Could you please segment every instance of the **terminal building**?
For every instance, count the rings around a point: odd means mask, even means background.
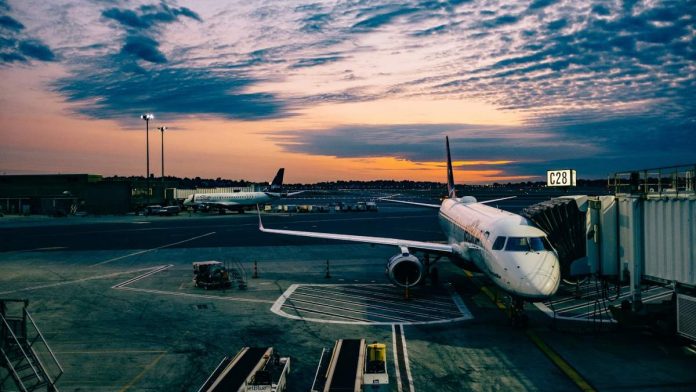
[[[45,214],[62,216],[80,211],[96,214],[115,213],[125,213],[129,211],[131,199],[131,185],[127,183],[104,181],[101,175],[83,174],[58,174],[54,175],[6,175],[0,176],[0,212],[7,214]]]
[[[141,210],[144,206],[156,204],[163,205],[179,205],[191,193],[248,192],[259,190],[259,186],[192,189],[177,189],[177,180],[166,180],[151,178],[149,182],[141,178],[104,178],[100,175],[88,174],[44,174],[40,175],[0,175],[0,213],[24,215],[37,214],[60,216],[78,213],[99,214],[121,214]]]

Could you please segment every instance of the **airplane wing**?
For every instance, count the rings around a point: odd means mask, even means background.
[[[448,244],[407,240],[391,238],[338,234],[288,230],[268,229],[264,227],[261,218],[259,211],[259,227],[260,231],[270,233],[296,236],[355,242],[366,243],[378,245],[389,245],[408,248],[412,250],[419,250],[433,253],[450,254],[454,253],[452,246]]]
[[[479,201],[476,203],[481,204],[486,204],[495,202],[510,199],[518,197],[516,196],[509,196],[511,197],[506,197],[495,199],[483,201]]]
[[[379,198],[375,200],[404,204],[424,207],[435,208],[439,209],[441,207],[440,205],[423,203],[416,202],[412,202],[399,200],[395,200],[387,198]]]
[[[267,192],[269,191],[263,192],[266,194],[271,197],[279,198],[284,197],[288,197],[300,194],[305,192],[307,192],[303,190],[303,191],[292,192],[288,193],[272,192]]]

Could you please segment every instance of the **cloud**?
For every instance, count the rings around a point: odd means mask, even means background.
[[[415,124],[339,126],[311,132],[297,130],[277,131],[268,137],[287,152],[348,158],[394,157],[415,162],[436,162],[444,159],[443,138],[448,134],[452,145],[453,159],[493,161],[511,159],[515,161],[497,167],[508,175],[539,176],[548,169],[562,167],[581,168],[581,177],[603,178],[610,174],[607,170],[626,170],[692,163],[695,156],[692,150],[696,142],[693,112],[690,119],[680,113],[660,113],[630,109],[623,111],[597,109],[593,110],[568,110],[561,114],[534,117],[522,126],[508,126],[453,124]],[[488,169],[484,164],[476,169]]]
[[[159,43],[151,38],[140,36],[128,36],[122,50],[122,54],[132,55],[143,60],[155,63],[163,63],[167,62],[165,55],[158,49]]]
[[[300,59],[290,67],[294,68],[298,68],[311,67],[325,64],[338,61],[345,58],[342,56],[328,56],[324,57],[308,58]]]
[[[21,23],[15,19],[11,17],[6,15],[2,15],[1,17],[0,15],[0,27],[3,28],[15,31],[19,31],[23,29],[24,29],[25,26]]]
[[[173,8],[163,3],[156,5],[144,5],[139,8],[140,13],[127,9],[112,8],[102,11],[102,17],[113,20],[125,27],[138,30],[150,28],[157,23],[170,23],[176,21],[179,16],[184,16],[201,22],[200,16],[193,11],[185,7],[177,8]]]
[[[362,20],[354,24],[351,29],[354,32],[367,32],[390,23],[397,17],[415,13],[419,10],[415,8],[402,7],[395,10],[376,14]],[[363,12],[369,12],[368,10]]]
[[[315,33],[323,31],[328,24],[334,19],[329,13],[316,13],[303,18],[301,21],[302,26],[301,29],[304,32],[311,33]],[[302,8],[297,10],[303,10]]]
[[[167,62],[167,58],[159,49],[159,42],[155,39],[159,34],[159,30],[155,28],[157,24],[168,24],[178,21],[181,15],[199,22],[203,21],[197,13],[185,7],[171,7],[164,3],[156,5],[142,5],[136,11],[128,9],[112,8],[102,11],[101,16],[108,20],[116,21],[126,32],[125,40],[120,53],[126,57],[130,56],[134,59],[160,64]],[[135,65],[127,64],[128,68],[135,69]]]
[[[19,51],[24,55],[28,57],[42,61],[51,61],[55,60],[55,55],[50,48],[39,41],[35,40],[26,40],[20,42],[18,46]]]
[[[557,2],[555,1],[557,0],[535,0],[530,4],[529,8],[532,9],[542,9],[551,5]]]
[[[72,102],[80,103],[78,112],[89,117],[122,119],[135,118],[144,111],[151,111],[158,115],[164,115],[168,118],[197,115],[209,115],[232,119],[259,119],[276,117],[284,113],[284,104],[271,94],[243,92],[257,81],[235,72],[214,73],[206,69],[184,68],[165,68],[157,70],[144,70],[134,73],[115,69],[106,59],[101,70],[95,63],[87,72],[78,70],[68,77],[59,80],[54,84],[54,88]]]
[[[171,119],[184,116],[214,116],[231,119],[263,119],[287,115],[287,105],[271,93],[246,91],[261,80],[241,70],[255,66],[256,59],[229,64],[218,64],[195,66],[187,62],[188,50],[176,50],[166,54],[160,49],[163,32],[159,25],[179,22],[184,17],[201,22],[201,18],[196,12],[184,7],[171,7],[164,3],[154,5],[144,5],[134,9],[111,8],[101,12],[102,18],[116,22],[112,26],[121,31],[123,43],[119,52],[106,51],[100,56],[88,56],[76,60],[69,76],[57,80],[52,86],[54,90],[66,97],[68,101],[78,103],[76,110],[80,114],[96,118],[111,118],[127,122],[147,110]],[[262,50],[255,57],[263,57]]]
[[[19,63],[26,63],[31,60],[46,61],[56,61],[56,56],[50,48],[40,40],[32,37],[28,34],[24,32],[25,26],[18,20],[8,15],[0,15],[0,32],[3,34],[0,37],[0,63],[4,64]],[[0,12],[11,12],[11,7],[5,2],[0,0]]]

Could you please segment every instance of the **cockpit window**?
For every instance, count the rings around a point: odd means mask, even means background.
[[[529,240],[525,237],[510,237],[507,242],[505,250],[508,251],[530,251]]]
[[[505,249],[507,251],[522,251],[527,252],[532,251],[536,252],[543,251],[552,251],[553,249],[548,241],[545,237],[510,237],[507,242]]]
[[[506,238],[507,237],[502,236],[498,236],[500,237],[497,237],[492,247],[492,250],[502,250],[505,244]]]

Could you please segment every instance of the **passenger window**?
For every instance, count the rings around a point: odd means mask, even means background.
[[[497,237],[492,247],[492,250],[502,250],[505,244],[506,238],[501,236],[499,237]]]

